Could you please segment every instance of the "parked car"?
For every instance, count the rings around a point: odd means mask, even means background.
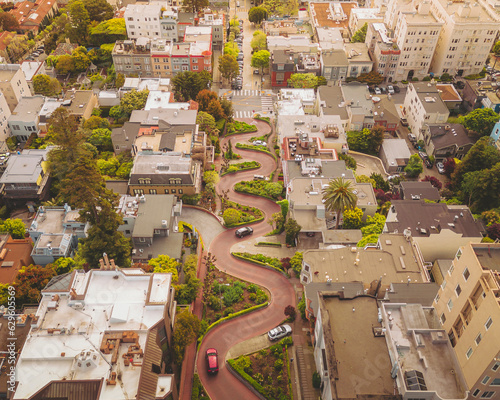
[[[412,143],[417,143],[417,139],[415,135],[411,133],[409,133],[408,136],[409,141]]]
[[[400,121],[402,126],[406,127],[409,126],[409,125],[406,118],[401,118]]]
[[[288,325],[281,325],[269,331],[268,334],[269,339],[272,341],[278,340],[292,333],[292,328]]]
[[[387,85],[387,89],[388,93],[392,95],[393,94],[395,94],[395,90],[394,90],[393,86],[389,85],[388,87]]]
[[[421,158],[423,162],[426,166],[428,168],[432,168],[433,166],[433,164],[429,158],[429,156],[425,153],[421,151],[419,151],[418,154],[420,158]]]
[[[239,238],[253,234],[253,230],[252,228],[247,226],[247,227],[240,228],[235,231],[235,235]]]
[[[401,90],[400,90],[399,86],[394,85],[393,88],[395,92],[396,93],[400,93]]]
[[[370,93],[374,94],[375,93],[375,89],[373,87],[369,86],[368,89]]]
[[[260,70],[257,68],[253,70],[253,74],[257,74],[256,75],[260,74]]]
[[[263,146],[267,146],[267,143],[264,141],[260,140],[256,140],[252,142],[253,145],[258,146],[258,145]]]
[[[210,374],[215,374],[219,371],[218,362],[218,355],[217,350],[213,348],[209,348],[206,352],[207,368],[207,372]]]
[[[440,174],[444,174],[445,173],[444,164],[442,162],[438,162],[437,164],[436,162],[436,167],[438,171]]]
[[[258,181],[259,180],[263,180],[268,181],[269,179],[270,178],[263,175],[254,175],[253,181],[254,180]]]
[[[374,90],[375,94],[380,95],[382,94],[382,92],[380,88],[379,87],[375,87]]]

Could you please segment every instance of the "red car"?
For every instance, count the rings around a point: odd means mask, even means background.
[[[212,348],[206,350],[207,369],[209,374],[215,374],[219,371],[218,364],[218,354],[216,349]]]

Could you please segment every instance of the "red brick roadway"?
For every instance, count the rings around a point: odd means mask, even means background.
[[[216,264],[219,269],[240,279],[255,283],[268,289],[271,294],[269,306],[258,311],[231,320],[212,329],[203,340],[196,361],[197,373],[212,400],[229,400],[233,399],[244,400],[257,399],[259,398],[242,383],[229,371],[224,362],[229,349],[240,342],[261,334],[280,324],[284,318],[284,308],[290,304],[296,306],[295,294],[291,282],[281,274],[234,258],[230,254],[230,246],[243,240],[235,237],[233,228],[222,232],[212,243],[209,250],[217,259]],[[221,178],[217,188],[218,192],[229,189],[229,200],[261,209],[265,215],[264,221],[253,225],[254,235],[263,235],[271,230],[268,220],[272,214],[281,210],[275,202],[263,198],[236,193],[233,189],[234,184],[242,180],[251,180],[254,174],[268,175],[277,168],[273,157],[265,153],[245,150],[235,149],[236,142],[247,143],[250,137],[266,135],[271,129],[266,123],[260,121],[244,120],[258,125],[258,132],[233,136],[221,140],[221,147],[231,138],[234,151],[246,158],[258,161],[261,165],[261,169],[227,175]],[[187,400],[191,398],[192,375],[196,348],[194,344],[187,350],[183,367],[181,385],[181,400]],[[212,347],[217,349],[219,354],[219,373],[214,376],[207,375],[204,355],[207,349]],[[201,318],[202,309],[201,297],[194,302],[193,312]],[[203,263],[199,275],[202,279],[206,271]]]

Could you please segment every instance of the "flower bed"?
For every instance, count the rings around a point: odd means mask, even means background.
[[[248,356],[243,356],[227,361],[232,370],[242,377],[250,386],[267,399],[291,399],[293,395],[291,388],[291,380],[287,347],[293,343],[292,338],[288,337],[283,339],[278,343],[266,349],[261,350]]]
[[[255,132],[257,131],[257,127],[255,125],[251,125],[245,122],[239,121],[235,121],[231,123],[227,123],[227,134],[225,135],[232,135],[236,134],[245,133]]]
[[[261,164],[256,161],[248,161],[250,162],[246,162],[234,164],[230,164],[228,168],[223,172],[219,175],[223,176],[227,174],[234,173],[241,171],[256,169],[260,168]]]
[[[270,266],[278,269],[282,271],[284,270],[281,262],[278,258],[270,257],[266,256],[262,254],[255,254],[244,252],[233,252],[232,255],[241,258],[248,260],[256,261],[261,264]]]
[[[237,192],[250,194],[265,197],[274,200],[279,200],[283,197],[284,193],[284,188],[282,182],[259,181],[241,181],[234,186],[234,190]]]

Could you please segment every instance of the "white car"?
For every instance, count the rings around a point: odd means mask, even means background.
[[[288,325],[281,325],[269,331],[268,334],[269,339],[272,341],[278,340],[292,333],[292,328]]]
[[[254,140],[252,144],[256,146],[260,145],[261,146],[267,146],[267,143],[261,140]]]
[[[380,88],[378,87],[377,87],[373,90],[375,90],[375,94],[379,95],[383,93],[382,92]]]
[[[395,92],[393,86],[389,85],[388,87],[387,85],[387,89],[388,93],[392,95],[396,93]]]

